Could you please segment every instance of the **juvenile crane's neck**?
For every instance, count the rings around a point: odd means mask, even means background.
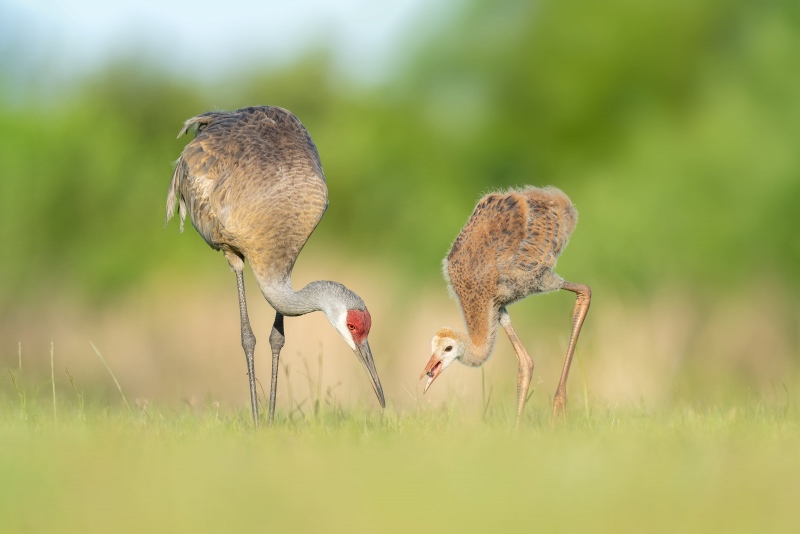
[[[493,351],[497,334],[497,326],[499,318],[499,311],[491,307],[479,314],[475,313],[469,315],[465,314],[465,321],[467,325],[468,333],[463,335],[462,341],[465,345],[466,349],[463,355],[459,357],[459,361],[466,365],[474,367],[482,365],[489,357]]]

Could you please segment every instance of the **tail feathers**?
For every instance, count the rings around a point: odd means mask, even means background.
[[[176,163],[175,168],[169,188],[166,205],[166,209],[165,228],[169,221],[174,215],[176,201],[179,205],[180,225],[180,232],[183,232],[184,222],[186,215],[186,207],[184,199],[180,194],[181,183],[187,171],[186,164],[180,157]]]
[[[550,206],[561,220],[561,238],[566,242],[573,232],[578,221],[578,212],[569,198],[565,193],[558,188],[553,186],[547,186],[543,188],[529,186],[521,191],[530,198]]]
[[[562,222],[562,231],[564,235],[563,239],[568,240],[577,225],[578,219],[578,213],[574,205],[565,193],[559,189],[553,186],[548,186],[543,189],[552,195],[552,200],[557,210],[561,214]]]
[[[181,156],[176,163],[172,179],[170,184],[167,198],[165,226],[174,215],[176,201],[179,205],[180,223],[180,231],[183,232],[183,228],[186,215],[186,205],[183,197],[180,195],[181,185],[184,178],[188,173],[188,167]],[[193,126],[197,125],[197,132],[200,133],[210,123],[221,114],[217,112],[209,112],[187,119],[176,137],[179,138],[183,135],[188,133]]]

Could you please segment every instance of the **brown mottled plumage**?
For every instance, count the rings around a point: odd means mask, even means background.
[[[195,124],[199,130],[196,138],[187,144],[176,166],[167,200],[167,218],[172,216],[177,195],[180,195],[180,211],[182,222],[187,210],[196,229],[212,248],[222,251],[234,263],[246,257],[255,273],[289,276],[299,252],[321,219],[327,206],[327,190],[317,150],[310,136],[299,120],[288,111],[275,107],[250,107],[235,112],[207,113],[188,120],[180,133],[184,134]]]
[[[481,199],[444,260],[444,274],[450,289],[460,305],[467,328],[468,335],[445,327],[436,332],[432,344],[433,355],[423,374],[429,374],[428,387],[441,371],[456,359],[470,366],[481,366],[490,355],[494,347],[498,322],[502,325],[511,339],[520,363],[518,382],[518,421],[523,411],[533,364],[511,326],[506,306],[529,295],[563,289],[575,292],[578,296],[574,314],[572,339],[554,403],[554,415],[563,410],[566,404],[566,378],[580,328],[589,306],[591,292],[587,286],[566,282],[553,271],[558,257],[566,246],[577,222],[577,212],[568,197],[557,188],[527,187],[502,193],[491,193]]]
[[[178,137],[197,126],[196,138],[188,143],[177,162],[167,196],[167,220],[171,219],[178,201],[182,228],[187,211],[195,228],[212,248],[222,251],[236,274],[239,296],[243,346],[248,364],[253,418],[257,425],[257,402],[253,363],[254,339],[247,314],[242,273],[245,259],[249,262],[262,293],[277,313],[270,338],[273,354],[269,420],[273,420],[279,353],[284,343],[283,318],[321,310],[356,353],[372,379],[373,387],[383,407],[385,401],[366,337],[372,322],[364,302],[354,293],[337,282],[317,281],[296,292],[291,288],[291,273],[298,255],[325,212],[327,205],[327,189],[317,149],[307,131],[298,119],[288,111],[277,107],[250,107],[231,112],[209,112],[187,120]]]

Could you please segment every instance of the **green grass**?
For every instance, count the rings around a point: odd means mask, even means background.
[[[198,412],[150,406],[147,411],[81,398],[59,399],[57,425],[48,397],[37,400],[0,396],[0,532],[253,532],[266,530],[336,532],[574,531],[595,532],[794,532],[800,518],[800,415],[795,401],[769,406],[755,398],[732,405],[702,408],[667,407],[654,411],[635,407],[611,409],[592,404],[588,413],[574,405],[568,423],[550,426],[546,406],[529,406],[525,425],[515,434],[511,411],[489,410],[485,421],[452,403],[450,408],[409,413],[324,407],[316,414],[280,413],[275,427],[251,430],[246,409],[233,413],[213,404]]]

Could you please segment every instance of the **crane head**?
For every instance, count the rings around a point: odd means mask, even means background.
[[[371,326],[371,317],[369,312],[364,306],[363,309],[346,309],[338,314],[338,318],[333,322],[336,329],[351,348],[369,375],[373,389],[381,406],[385,408],[385,400],[381,385],[374,362],[368,340],[368,336]]]
[[[455,331],[448,328],[440,328],[433,337],[431,343],[432,351],[432,355],[421,375],[420,379],[427,375],[428,379],[423,392],[424,394],[435,379],[454,361],[462,356],[466,350],[466,344],[463,335]]]

